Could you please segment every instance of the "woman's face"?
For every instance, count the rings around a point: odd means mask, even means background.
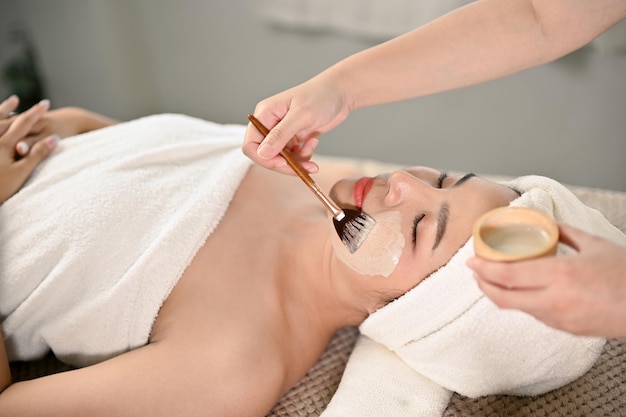
[[[370,231],[360,248],[353,254],[349,253],[339,239],[333,240],[336,257],[360,275],[365,275],[373,289],[395,292],[397,296],[407,291],[448,261],[470,237],[473,223],[480,215],[493,208],[504,206],[520,195],[509,188],[471,174],[448,176],[444,173],[431,168],[421,167],[412,167],[372,178],[344,179],[334,185],[330,192],[331,197],[343,207],[359,208],[378,222]]]

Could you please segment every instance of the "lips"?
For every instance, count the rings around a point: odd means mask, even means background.
[[[368,177],[363,177],[356,181],[353,192],[354,200],[355,204],[357,208],[361,209],[363,204],[364,200],[374,184],[374,178]]]

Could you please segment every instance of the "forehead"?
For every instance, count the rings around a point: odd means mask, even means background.
[[[412,166],[405,168],[405,172],[406,171],[418,177],[429,177],[436,176],[440,175],[441,171],[434,168],[422,166]]]

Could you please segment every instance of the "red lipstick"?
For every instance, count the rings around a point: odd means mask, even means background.
[[[362,209],[362,207],[364,200],[374,184],[374,178],[370,177],[363,177],[356,181],[353,192],[354,201],[357,208]]]

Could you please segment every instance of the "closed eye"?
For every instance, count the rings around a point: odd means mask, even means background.
[[[415,249],[416,247],[417,235],[417,228],[419,223],[425,216],[425,214],[422,214],[415,217],[413,222],[412,233],[412,238],[413,248]],[[448,176],[447,172],[443,171],[441,171],[437,181],[437,187],[439,188],[443,188],[443,184],[445,180]]]
[[[444,181],[448,176],[447,172],[443,171],[441,171],[441,172],[438,179],[438,188],[443,188],[443,183]]]
[[[424,218],[425,214],[422,214],[415,217],[413,223],[412,234],[412,238],[413,248],[414,250],[416,246],[417,232],[417,228],[420,221]]]

